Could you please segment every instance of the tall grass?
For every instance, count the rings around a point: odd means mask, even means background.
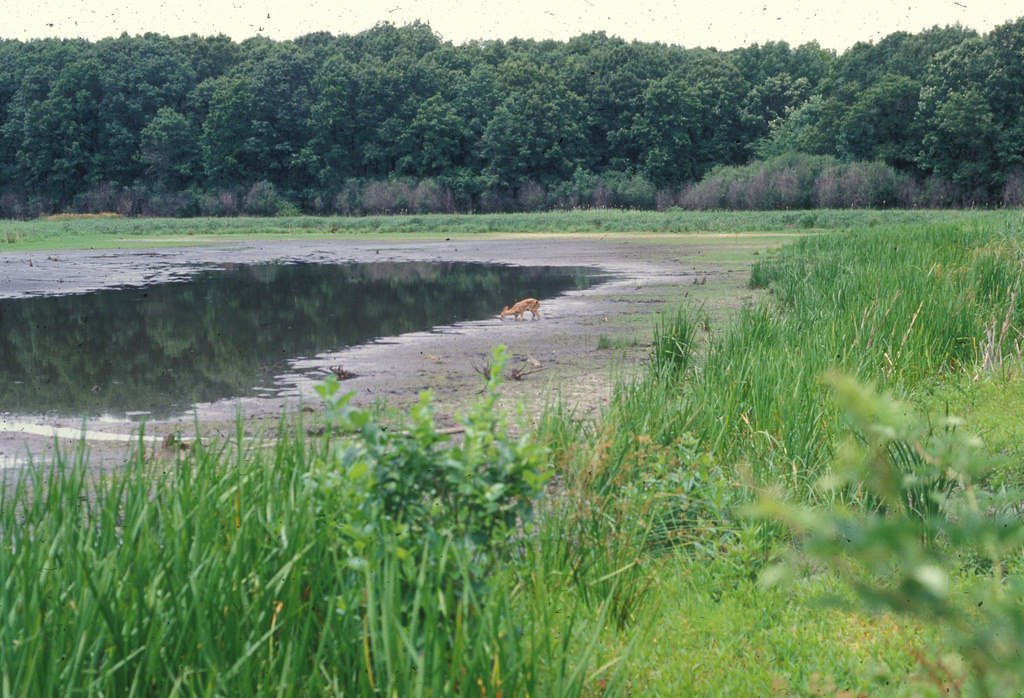
[[[453,445],[418,449],[417,443],[436,441],[427,411],[410,422],[412,446],[387,448],[387,437],[365,413],[348,414],[361,427],[359,436],[308,438],[301,424],[284,423],[272,449],[263,449],[240,437],[237,443],[197,448],[171,463],[151,461],[141,445],[127,469],[102,480],[91,475],[85,451],[56,456],[49,467],[26,469],[0,498],[0,684],[4,695],[535,695],[580,695],[588,684],[612,679],[615,662],[599,664],[595,639],[609,612],[607,598],[586,598],[564,585],[557,569],[529,569],[538,536],[530,535],[505,550],[500,559],[441,526],[422,531],[411,542],[395,533],[411,525],[400,513],[381,521],[362,520],[365,528],[380,523],[379,535],[353,555],[353,543],[365,532],[340,523],[360,521],[324,505],[346,503],[336,493],[359,493],[373,449],[410,466],[452,468],[470,455]],[[493,422],[466,442],[476,454],[493,447],[513,456],[517,451]],[[432,502],[434,513],[455,500],[452,493]],[[500,492],[490,488],[488,501],[501,503]],[[471,417],[478,426],[489,407]]]
[[[701,332],[699,316],[692,313],[666,319],[656,333],[650,371],[639,379],[619,384],[595,434],[612,434],[608,440],[590,439],[591,448],[575,444],[577,467],[618,473],[620,463],[645,460],[691,433],[734,480],[741,464],[757,482],[784,483],[807,496],[830,461],[838,434],[846,427],[820,379],[830,367],[908,397],[944,372],[977,371],[997,358],[1017,354],[1024,303],[1021,291],[1024,256],[1019,215],[965,224],[871,227],[802,238],[752,269],[752,284],[768,288],[768,300],[742,310],[736,323],[714,336]],[[679,347],[691,345],[694,337],[702,337],[701,358],[692,366]]]
[[[720,457],[734,461],[750,459],[773,478],[786,476],[776,466],[785,464],[798,479],[814,476],[829,456],[840,421],[821,387],[820,376],[832,366],[899,394],[909,395],[941,372],[973,370],[980,365],[988,328],[1007,319],[1017,327],[1024,307],[1019,292],[1022,267],[1021,241],[999,226],[977,224],[879,228],[802,239],[781,252],[776,259],[757,264],[753,277],[771,290],[774,302],[744,311],[738,324],[710,347],[705,363],[682,408],[693,417],[695,429]],[[1013,336],[1001,336],[1012,351]],[[721,416],[714,421],[701,418],[708,413]]]

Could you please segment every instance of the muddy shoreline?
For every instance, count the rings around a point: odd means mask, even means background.
[[[195,411],[174,418],[148,421],[145,428],[156,446],[165,435],[179,432],[184,439],[195,439],[197,420],[201,440],[233,437],[235,416],[241,411],[250,432],[303,405],[318,411],[321,404],[307,375],[341,365],[358,376],[343,383],[346,390],[356,391],[356,403],[368,405],[381,400],[396,408],[408,404],[427,388],[434,393],[440,426],[453,425],[455,413],[473,400],[483,382],[477,371],[496,344],[506,344],[517,366],[529,360],[542,368],[520,381],[510,381],[502,388],[505,404],[522,403],[531,416],[556,396],[583,416],[606,402],[614,376],[633,372],[647,356],[653,323],[666,304],[712,299],[729,290],[742,294],[748,266],[723,259],[722,250],[746,244],[740,236],[663,236],[625,235],[508,235],[495,238],[424,241],[311,239],[220,243],[206,246],[121,250],[0,253],[0,298],[82,293],[104,288],[143,285],[182,278],[196,269],[231,263],[255,263],[286,260],[325,263],[385,261],[459,261],[517,265],[590,266],[614,276],[612,281],[542,301],[543,320],[518,322],[495,317],[394,337],[291,363],[289,370],[274,379],[281,393],[276,397],[233,399],[196,405]],[[47,463],[54,448],[74,448],[83,420],[7,414],[0,404],[0,468],[8,472],[25,467],[28,452],[37,463]],[[97,419],[85,423],[91,464],[97,468],[118,467],[126,458],[126,438],[140,427],[133,420]],[[600,336],[615,339],[615,348],[597,350]]]

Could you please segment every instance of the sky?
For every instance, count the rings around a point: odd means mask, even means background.
[[[1022,0],[761,0],[477,0],[123,0],[0,0],[0,37],[25,40],[47,37],[79,37],[94,40],[115,35],[154,32],[173,36],[226,34],[237,41],[259,34],[279,41],[318,31],[352,35],[385,21],[401,26],[418,20],[426,23],[445,40],[460,44],[475,40],[522,38],[566,40],[583,33],[599,31],[626,39],[726,50],[756,43],[783,40],[795,46],[812,40],[839,53],[858,41],[877,41],[895,31],[918,32],[933,25],[959,24],[983,32],[1024,15]]]

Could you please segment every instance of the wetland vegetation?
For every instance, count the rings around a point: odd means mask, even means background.
[[[896,210],[883,211],[839,209],[796,211],[735,212],[639,211],[605,209],[528,213],[465,215],[396,215],[352,217],[210,218],[180,219],[158,218],[124,218],[113,216],[62,216],[26,221],[0,221],[0,249],[7,251],[63,249],[143,247],[153,245],[192,245],[236,238],[354,236],[383,240],[476,237],[481,235],[602,233],[607,234],[627,233],[637,236],[671,233],[764,233],[785,234],[902,224],[910,225],[991,221],[998,226],[1005,219],[1002,211]]]
[[[620,380],[605,411],[585,420],[554,396],[529,433],[512,434],[496,403],[497,379],[460,419],[466,435],[453,442],[437,432],[426,396],[386,430],[377,413],[352,407],[336,381],[320,386],[329,430],[311,438],[298,415],[285,415],[272,445],[243,435],[149,462],[142,447],[126,471],[92,479],[82,450],[26,470],[0,494],[0,668],[4,692],[16,694],[549,695],[883,695],[1011,694],[1021,690],[1022,611],[1021,440],[1017,399],[1024,385],[1021,342],[1024,219],[1019,211],[979,213],[867,212],[790,241],[752,267],[749,282],[764,292],[725,326],[707,323],[700,307],[671,308],[654,329],[650,360],[644,370]],[[737,229],[794,232],[782,218],[729,214]],[[647,233],[682,224],[706,231],[708,218],[651,218]],[[498,348],[490,364],[498,370],[507,357]]]

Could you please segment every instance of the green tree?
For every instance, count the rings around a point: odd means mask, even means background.
[[[358,67],[343,56],[334,56],[322,66],[313,82],[313,101],[310,111],[310,139],[308,148],[319,183],[325,187],[335,187],[346,178],[361,174],[363,145],[371,136],[370,126],[361,117],[359,105],[360,79]]]
[[[854,89],[848,86],[841,90],[844,94],[825,97],[820,94],[813,95],[803,104],[791,112],[786,119],[772,123],[767,139],[756,146],[757,157],[766,158],[797,152],[818,155],[836,155],[838,151],[838,143],[842,122],[848,108],[845,102],[853,100]]]
[[[460,75],[456,78],[453,102],[457,115],[463,122],[467,130],[466,137],[472,143],[477,143],[482,136],[492,115],[506,96],[498,84],[496,67],[484,62],[480,62],[473,65],[468,73]]]
[[[202,127],[200,143],[205,173],[211,183],[221,186],[257,181],[259,173],[249,145],[255,135],[252,123],[252,83],[247,77],[222,77],[211,79],[209,112]]]
[[[585,100],[587,140],[590,145],[592,156],[589,164],[597,171],[627,171],[640,160],[640,150],[630,133],[634,120],[642,105],[643,92],[652,81],[664,77],[670,69],[670,61],[665,47],[637,42],[630,43],[598,33],[579,37],[570,41],[566,50],[579,52],[566,57],[567,85]]]
[[[500,187],[514,191],[530,180],[536,180],[542,184],[550,184],[568,179],[576,168],[585,146],[585,133],[582,126],[584,110],[583,100],[571,93],[559,92],[554,86],[540,84],[526,91],[513,93],[498,106],[480,139],[480,153],[484,163],[484,175],[490,177]]]
[[[986,88],[989,78],[997,68],[995,57],[984,39],[971,38],[933,57],[924,78],[916,117],[923,131],[918,163],[924,171],[958,184],[972,199],[980,192],[994,194],[1003,181],[1003,169],[999,156],[1006,151],[1005,135],[987,99]]]
[[[212,77],[218,77],[227,73],[236,65],[239,60],[240,53],[238,45],[227,36],[222,34],[214,36],[203,37],[193,34],[188,36],[173,39],[175,45],[195,73],[195,79],[196,85]]]
[[[741,118],[742,100],[748,92],[748,85],[740,73],[727,57],[720,53],[702,50],[688,51],[680,70],[681,81],[697,100],[700,109],[695,113],[699,126],[699,132],[694,142],[696,164],[695,177],[699,177],[716,164],[737,164],[745,161],[749,143],[744,134]]]
[[[805,78],[793,79],[787,72],[766,77],[760,84],[755,85],[745,97],[741,115],[745,134],[744,138],[750,145],[751,149],[768,135],[771,125],[783,119],[792,111],[804,103],[810,95],[811,89],[810,82]]]
[[[410,51],[398,55],[385,65],[379,74],[379,81],[375,86],[375,94],[367,95],[367,103],[379,104],[384,110],[383,119],[375,121],[378,125],[373,143],[374,147],[366,152],[368,163],[379,173],[388,175],[399,170],[401,160],[407,153],[403,151],[403,138],[418,117],[427,114],[420,111],[426,101],[441,95],[442,90],[453,81],[448,70],[433,60],[433,54],[417,59]],[[458,159],[460,154],[454,153],[453,158]],[[422,122],[416,127],[422,129]]]
[[[444,175],[451,175],[462,162],[468,146],[465,142],[466,126],[452,104],[437,94],[422,103],[411,123],[399,136],[395,145],[395,152],[397,156],[396,171],[400,174],[407,174],[420,177]]]
[[[250,86],[250,112],[251,134],[246,144],[249,158],[259,179],[269,181],[285,191],[303,188],[310,185],[308,168],[298,166],[296,157],[310,139],[311,85],[315,73],[309,57],[290,44],[277,44],[269,47],[262,59],[251,64],[246,71]]]
[[[881,160],[898,169],[907,170],[915,166],[920,145],[920,138],[915,122],[920,86],[914,79],[896,75],[888,75],[862,93],[860,97],[847,111],[841,122],[837,145],[840,156],[848,160]]]
[[[701,126],[698,117],[701,107],[699,98],[680,75],[672,75],[653,82],[643,93],[641,110],[633,120],[632,136],[642,154],[638,163],[640,170],[646,177],[659,186],[672,185],[697,178],[700,173],[701,163],[698,158],[699,147],[696,143],[701,134]]]
[[[191,182],[197,171],[201,157],[197,129],[180,113],[169,107],[162,107],[142,131],[140,137],[139,161],[145,166],[147,175],[155,179],[159,187],[172,190],[184,188]]]
[[[100,106],[103,98],[102,67],[95,59],[85,59],[67,65],[61,72],[44,101],[33,103],[26,112],[22,126],[22,136],[17,158],[28,185],[66,205],[86,185],[97,181],[103,154],[102,148],[103,124],[100,117]]]
[[[992,64],[985,85],[986,100],[992,111],[993,118],[1003,134],[999,156],[1001,166],[1005,171],[1024,166],[1024,18],[995,27],[987,37],[988,51],[992,58]]]
[[[128,185],[143,176],[141,165],[135,157],[139,150],[141,132],[161,108],[183,109],[187,95],[195,86],[195,73],[175,43],[167,37],[154,34],[134,37],[123,34],[115,39],[105,39],[95,45],[95,56],[102,65],[103,98],[100,107],[103,126],[102,141],[99,145],[101,171],[98,176],[106,180]]]
[[[971,195],[975,192],[992,192],[1004,182],[997,155],[1003,150],[1002,135],[993,117],[991,109],[977,89],[950,93],[937,107],[927,122],[919,159],[924,168],[938,176],[960,185]]]

